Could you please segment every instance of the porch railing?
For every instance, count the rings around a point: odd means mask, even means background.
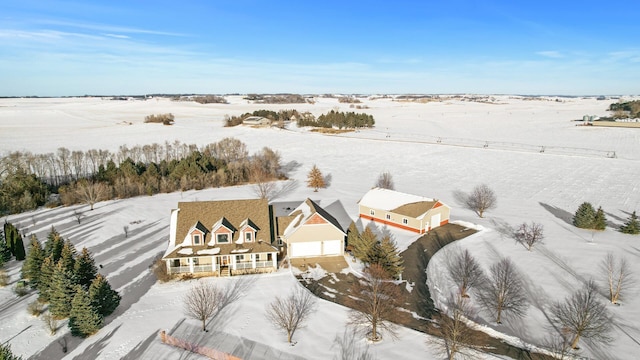
[[[219,270],[219,265],[213,265],[209,264],[207,265],[194,265],[193,268],[193,273],[210,272],[220,271]],[[170,273],[175,274],[188,273],[192,272],[190,266],[178,266],[176,267],[170,267]]]

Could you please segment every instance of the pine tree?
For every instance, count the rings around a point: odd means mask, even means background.
[[[620,227],[619,231],[623,233],[630,234],[640,234],[640,221],[638,221],[638,218],[636,214],[636,211],[633,211],[633,212],[624,224],[624,225]]]
[[[0,267],[11,259],[11,252],[6,242],[5,237],[4,231],[0,228]]]
[[[74,272],[75,260],[76,254],[77,252],[73,244],[69,240],[65,240],[62,248],[60,258],[58,261],[58,265],[61,263],[65,271],[73,273]]]
[[[91,304],[91,300],[88,293],[80,285],[76,285],[75,290],[75,294],[71,303],[71,309],[69,317],[69,327],[73,336],[86,337],[95,333],[103,326],[103,318],[95,308]]]
[[[404,269],[403,265],[403,260],[399,254],[396,242],[390,235],[385,235],[382,239],[379,244],[378,248],[380,252],[379,258],[378,262],[386,272],[393,277],[398,278]]]
[[[4,225],[4,232],[6,245],[10,252],[12,256],[15,256],[15,243],[17,239],[18,235],[18,232],[16,228],[11,223],[5,222]]]
[[[46,257],[41,265],[39,279],[38,283],[37,288],[39,292],[39,300],[46,302],[50,301],[51,285],[51,281],[54,273],[55,265],[51,257]]]
[[[308,174],[307,184],[309,188],[314,188],[314,192],[317,192],[319,188],[324,188],[326,185],[324,178],[321,172],[315,164],[314,164],[312,168]]]
[[[372,261],[372,257],[376,254],[374,248],[378,242],[377,236],[373,232],[370,227],[366,227],[364,231],[355,239],[352,244],[353,250],[353,255],[359,259],[366,264],[370,264]]]
[[[360,235],[359,231],[355,223],[352,221],[347,231],[347,241],[346,245],[348,248],[351,244],[351,248],[353,246],[352,243],[357,240],[357,239]]]
[[[579,228],[590,229],[594,228],[595,218],[595,211],[592,205],[587,202],[585,202],[580,205],[573,218],[573,225]]]
[[[121,298],[117,291],[113,290],[107,280],[100,274],[98,274],[89,287],[89,296],[91,300],[91,304],[102,317],[105,317],[111,314],[119,306]]]
[[[91,254],[85,246],[75,262],[74,270],[75,278],[78,284],[82,285],[87,290],[97,275],[97,268],[95,264],[94,260]]]
[[[0,344],[0,360],[22,360],[22,357],[13,354],[12,352],[9,344]]]
[[[36,288],[38,285],[40,274],[41,267],[44,260],[44,252],[42,247],[36,236],[32,235],[29,247],[29,251],[25,261],[22,268],[21,273],[22,278],[28,280],[31,288]]]
[[[594,221],[593,228],[597,230],[604,230],[606,227],[606,217],[604,212],[601,207],[599,207],[596,212],[594,217]]]
[[[17,238],[15,239],[14,246],[14,255],[17,261],[24,261],[26,256],[25,249],[22,237],[18,232],[17,234]]]
[[[73,273],[65,269],[62,262],[60,261],[55,268],[52,277],[49,298],[50,305],[49,310],[52,315],[57,318],[65,318],[69,316],[70,312],[69,304],[71,303],[75,292],[75,284],[73,280]]]
[[[52,256],[53,263],[57,263],[61,256],[62,249],[64,245],[64,241],[58,232],[52,227],[47,237],[47,240],[44,247],[45,257]]]

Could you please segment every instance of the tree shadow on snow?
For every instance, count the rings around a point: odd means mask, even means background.
[[[79,355],[74,357],[73,360],[92,359],[98,359],[102,351],[107,345],[112,337],[117,331],[121,325],[117,325],[119,326],[115,328],[106,335],[88,347]]]
[[[567,211],[551,205],[545,203],[539,202],[539,203],[544,209],[548,211],[559,219],[570,225],[573,225],[573,214]]]

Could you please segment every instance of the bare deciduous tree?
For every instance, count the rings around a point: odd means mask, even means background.
[[[376,187],[385,189],[394,190],[395,188],[393,179],[391,173],[387,171],[385,171],[379,175],[375,185]]]
[[[372,264],[364,270],[364,278],[358,281],[353,284],[350,291],[352,295],[349,302],[351,309],[349,316],[349,324],[356,326],[364,324],[368,325],[370,329],[368,336],[371,341],[380,341],[379,329],[385,330],[395,337],[395,328],[393,323],[389,321],[394,315],[397,307],[402,303],[403,295],[401,288],[392,282],[392,277],[378,264]]]
[[[527,297],[523,285],[524,285],[522,277],[514,265],[508,258],[504,258],[495,263],[491,267],[487,280],[480,288],[480,300],[485,310],[495,316],[497,324],[501,323],[503,313],[509,313],[515,316],[523,316],[528,306]]]
[[[632,276],[632,272],[625,258],[621,256],[617,257],[612,253],[608,253],[602,262],[600,266],[604,276],[605,282],[609,292],[609,298],[612,304],[617,304],[621,297],[623,291],[625,291],[633,281]]]
[[[442,313],[436,314],[435,319],[437,324],[436,335],[440,337],[442,341],[441,343],[439,339],[437,345],[446,355],[449,360],[453,360],[457,354],[467,355],[464,350],[474,347],[473,343],[477,342],[477,336],[475,331],[467,326],[465,322],[466,318],[472,315],[472,309],[467,299],[463,298],[460,294],[451,294],[447,302],[448,314]]]
[[[535,222],[531,222],[530,224],[522,223],[518,228],[514,234],[516,241],[526,246],[530,252],[534,245],[538,243],[542,243],[544,236],[544,229],[543,225]]]
[[[74,210],[73,214],[76,219],[77,223],[80,224],[81,224],[82,217],[85,215],[83,213],[76,210]]]
[[[334,356],[334,360],[375,360],[375,356],[370,351],[368,344],[360,342],[359,343],[356,329],[352,327],[346,327],[341,336],[336,334],[333,346],[338,347],[338,354]]]
[[[186,295],[184,300],[185,306],[185,313],[189,316],[202,322],[202,330],[206,332],[206,321],[214,315],[223,292],[218,287],[210,283],[199,283],[192,287]]]
[[[454,283],[458,285],[460,294],[464,298],[469,297],[467,291],[472,288],[481,285],[485,278],[481,267],[475,259],[467,249],[461,251],[458,247],[451,251],[447,251],[446,259],[448,260],[446,264],[449,276]]]
[[[482,184],[475,187],[470,194],[465,194],[464,199],[464,204],[467,208],[476,212],[479,217],[483,217],[485,211],[495,208],[497,205],[497,197],[495,193],[487,184]]]
[[[572,335],[571,348],[576,349],[581,338],[585,338],[600,343],[606,343],[610,341],[609,333],[612,327],[611,318],[605,305],[596,299],[599,295],[595,283],[591,281],[584,286],[584,288],[574,293],[563,302],[557,303],[553,306],[552,311],[556,327],[560,329],[565,329]]]
[[[316,299],[312,293],[306,289],[299,287],[286,297],[276,297],[274,301],[267,306],[267,310],[266,317],[276,326],[287,332],[287,341],[291,344],[293,335],[297,329],[302,328],[304,323],[307,319],[315,310]]]
[[[82,180],[77,183],[76,192],[77,196],[86,204],[90,205],[90,210],[94,210],[94,204],[102,200],[107,197],[108,188],[106,184],[101,182],[95,182],[86,180]]]

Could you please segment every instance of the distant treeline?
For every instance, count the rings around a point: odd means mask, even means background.
[[[104,185],[106,189],[101,200],[206,188],[233,185],[250,182],[257,178],[262,180],[284,179],[285,175],[281,171],[280,154],[266,147],[250,156],[245,144],[235,138],[226,138],[203,147],[178,142],[129,147],[122,145],[116,153],[105,150],[71,151],[61,146],[56,153],[34,154],[27,152],[13,152],[0,159],[0,214],[15,213],[34,209],[46,204],[51,194],[59,193],[59,203],[66,205],[82,201],[81,193],[87,182]]]
[[[286,94],[270,95],[252,94],[248,94],[244,99],[266,104],[282,104],[303,103],[310,102],[304,96],[297,94]]]
[[[613,117],[623,117],[640,118],[640,100],[633,100],[633,101],[613,103],[610,105],[609,110],[618,113]],[[629,116],[623,116],[622,112],[628,112],[628,115]]]
[[[339,112],[332,110],[329,113],[321,115],[316,119],[306,119],[304,118],[298,119],[298,126],[310,126],[328,128],[336,127],[340,129],[346,128],[349,129],[374,127],[375,121],[372,115],[362,113],[346,112]]]

